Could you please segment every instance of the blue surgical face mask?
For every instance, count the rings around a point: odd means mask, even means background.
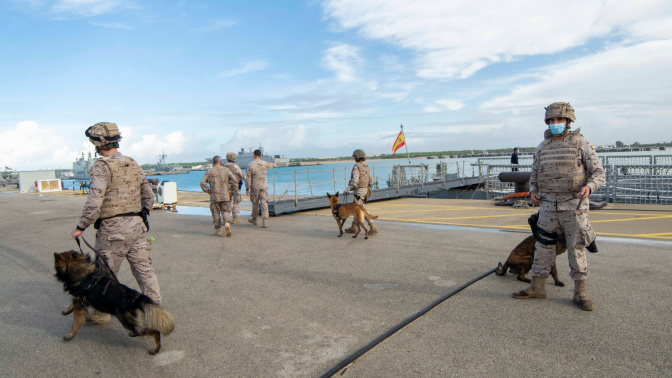
[[[555,124],[550,124],[549,127],[553,135],[554,135],[558,136],[563,134],[565,130],[566,126],[565,123],[559,123]]]

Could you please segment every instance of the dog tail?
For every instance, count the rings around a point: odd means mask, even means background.
[[[505,275],[507,272],[508,266],[508,262],[503,265],[502,265],[501,261],[499,264],[498,262],[498,266],[495,272],[498,275]]]
[[[175,322],[172,316],[164,309],[159,305],[152,303],[143,303],[142,306],[144,313],[140,321],[145,324],[141,324],[145,327],[143,328],[156,330],[165,335],[169,335],[175,328]]]
[[[367,210],[365,208],[364,210],[366,217],[367,218],[372,219],[376,219],[379,217],[374,215],[369,214]]]

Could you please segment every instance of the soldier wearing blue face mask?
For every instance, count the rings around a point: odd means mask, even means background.
[[[566,240],[570,269],[570,276],[574,281],[575,285],[573,301],[583,310],[591,311],[595,308],[593,303],[587,296],[586,291],[587,263],[584,249],[595,239],[595,234],[588,220],[589,200],[585,198],[600,187],[606,180],[604,169],[594,149],[579,131],[570,132],[570,124],[576,120],[574,110],[569,103],[557,102],[546,107],[545,121],[549,128],[545,134],[545,140],[539,145],[535,154],[530,181],[530,195],[534,204],[540,203],[538,224],[538,235],[533,265],[531,269],[532,283],[528,289],[513,294],[514,298],[522,299],[533,298],[546,298],[545,281],[555,261],[556,245],[560,236]]]

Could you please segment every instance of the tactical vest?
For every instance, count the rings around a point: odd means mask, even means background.
[[[112,217],[116,215],[128,213],[136,213],[142,211],[141,194],[141,186],[145,176],[140,173],[139,165],[131,158],[121,155],[110,157],[104,157],[97,159],[108,165],[111,173],[111,184],[109,188],[105,193],[103,203],[100,209],[100,218],[104,219]]]
[[[366,162],[357,162],[356,165],[358,167],[359,175],[359,179],[357,184],[357,188],[368,188],[369,184],[370,180],[371,182],[370,168]]]
[[[225,164],[227,165],[223,165],[223,167],[227,168],[233,175],[236,179],[237,182],[240,182],[240,178],[235,169],[235,168],[234,164]]]
[[[579,192],[587,183],[587,173],[581,161],[581,156],[579,151],[580,143],[583,137],[577,130],[568,137],[562,141],[555,141],[551,138],[545,140],[542,145],[539,155],[538,187],[539,193],[558,193]]]

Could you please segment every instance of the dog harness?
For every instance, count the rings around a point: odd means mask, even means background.
[[[332,214],[338,218],[338,219],[343,220],[348,219],[346,218],[341,218],[338,212],[339,212],[339,208],[343,205],[339,203],[339,204],[335,206],[332,210]]]

